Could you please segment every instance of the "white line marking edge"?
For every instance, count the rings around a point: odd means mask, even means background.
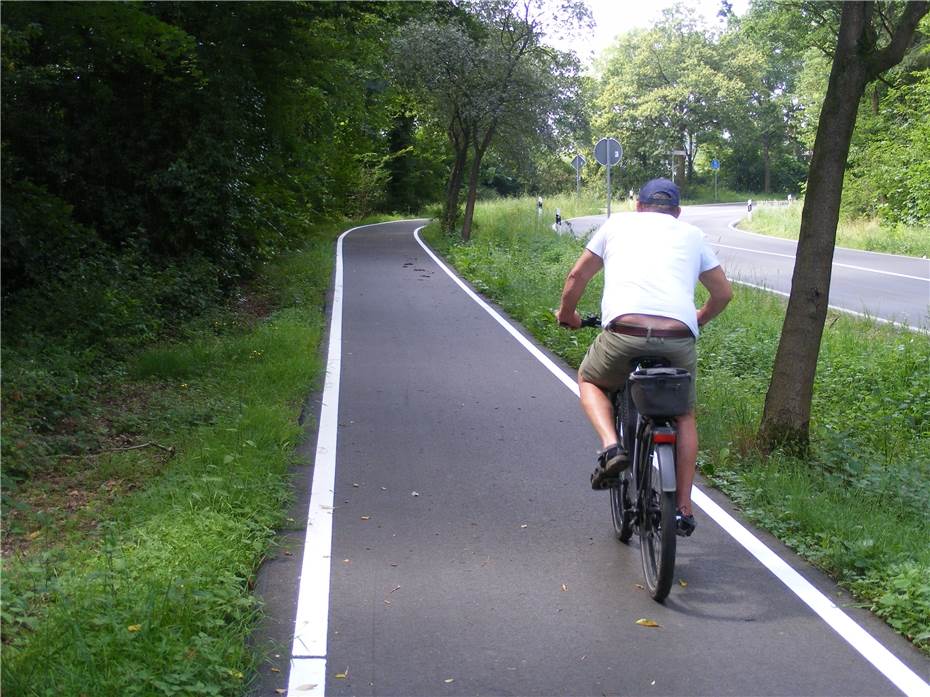
[[[332,534],[332,508],[334,496],[342,333],[343,275],[342,242],[349,232],[372,225],[364,225],[345,230],[337,240],[328,352],[307,527],[298,591],[298,604],[288,680],[288,694],[324,695],[326,683],[327,645]],[[704,512],[767,568],[867,660],[909,697],[930,697],[930,686],[821,593],[756,537],[695,486],[694,501]],[[557,378],[577,396],[578,385],[559,367],[473,291],[446,266],[420,238],[421,226],[414,231],[414,238],[445,273]]]
[[[806,604],[859,653],[908,697],[930,697],[930,686],[784,561],[761,541],[695,486],[693,490],[694,502],[716,523],[760,562],[790,590]],[[420,227],[414,231],[415,239],[437,264],[481,307],[489,314],[535,357],[540,358],[544,366],[577,396],[578,390],[577,384],[488,304],[458,278],[420,238]]]

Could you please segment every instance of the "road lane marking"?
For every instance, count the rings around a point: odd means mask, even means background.
[[[923,328],[879,317],[865,313],[834,305],[828,305],[828,308],[835,311],[856,316],[863,319],[905,328],[915,332],[924,333],[930,333],[930,328]],[[779,295],[786,298],[790,298],[790,294],[786,292],[774,289],[763,285],[752,283],[734,278],[730,278],[731,282],[736,284]]]
[[[869,272],[879,274],[925,282],[930,283],[930,278],[926,278],[922,277],[881,270],[837,262],[833,262],[832,266],[837,267]],[[711,241],[708,243],[717,247],[753,253],[786,258],[795,259],[795,255],[781,253],[747,248],[719,243]]]
[[[499,324],[564,384],[578,394],[578,388],[575,382],[571,379],[547,356],[518,331],[469,287],[442,261],[433,252],[421,239],[419,235],[420,227],[413,232],[416,240],[438,266],[473,300],[481,307]]]
[[[774,552],[695,486],[693,490],[694,502],[717,524],[760,562],[871,664],[908,697],[930,697],[930,686],[817,589],[802,577]],[[414,231],[414,238],[444,272],[557,378],[579,397],[579,387],[560,368],[473,291],[433,253],[420,237],[421,226]]]
[[[343,274],[343,239],[357,227],[343,232],[337,240],[329,343],[311,491],[307,526],[298,587],[298,598],[288,680],[288,695],[325,695],[325,689],[333,515],[342,342]]]

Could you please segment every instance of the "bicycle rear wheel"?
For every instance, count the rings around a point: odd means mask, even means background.
[[[643,513],[639,530],[642,561],[646,587],[656,601],[663,602],[670,591],[673,579],[676,548],[676,504],[674,491],[663,491],[661,476],[662,470],[674,472],[674,467],[668,468],[668,464],[674,464],[674,445],[653,443],[650,434],[643,488],[640,493]]]

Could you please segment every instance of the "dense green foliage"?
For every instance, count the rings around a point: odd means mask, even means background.
[[[930,414],[925,407],[930,390],[930,343],[921,334],[840,315],[832,318],[825,335],[815,389],[811,459],[799,460],[778,452],[766,457],[755,448],[755,434],[785,308],[783,299],[753,289],[736,287],[735,298],[726,311],[704,329],[699,343],[698,420],[701,443],[700,464],[703,474],[730,494],[748,517],[776,534],[859,596],[896,629],[930,652],[930,547],[930,516],[925,505],[930,495]],[[577,366],[597,330],[565,331],[552,319],[565,276],[582,249],[582,242],[532,224],[532,199],[479,206],[473,240],[466,245],[428,228],[427,237],[469,281],[530,330],[546,346]],[[600,295],[599,274],[584,295],[579,312],[597,312]]]
[[[283,518],[289,491],[288,474],[300,428],[294,416],[323,368],[318,348],[325,323],[322,302],[330,282],[335,225],[317,231],[314,243],[266,270],[264,285],[249,290],[250,303],[183,327],[184,340],[160,344],[133,354],[101,378],[96,393],[84,396],[98,406],[91,418],[72,414],[75,429],[94,427],[85,420],[110,421],[115,444],[120,436],[173,448],[170,458],[162,449],[109,450],[83,457],[54,479],[22,484],[19,498],[34,505],[4,511],[6,531],[31,530],[32,554],[5,560],[3,572],[3,692],[20,695],[241,695],[256,658],[245,644],[260,609],[251,592],[255,572]],[[71,508],[73,495],[88,494],[88,505]]]
[[[83,370],[174,332],[177,322],[200,315],[235,290],[262,262],[301,244],[308,223],[333,215],[360,214],[379,208],[412,209],[437,198],[430,167],[442,162],[442,151],[411,152],[409,119],[403,98],[383,81],[384,46],[380,34],[392,31],[423,6],[400,3],[29,3],[4,6],[2,29],[2,241],[4,388],[4,477],[20,476],[49,464],[47,455],[79,452],[94,444],[69,437],[72,412],[85,408]]]
[[[720,161],[719,185],[730,189],[781,195],[803,192],[821,106],[826,90],[841,3],[779,2],[756,0],[744,16],[723,18],[715,25],[706,24],[682,3],[668,10],[654,26],[621,34],[598,60],[595,80],[587,99],[593,142],[607,134],[620,139],[625,151],[623,165],[615,175],[618,189],[634,188],[657,174],[672,172],[686,188],[713,186],[712,158]],[[925,17],[915,43],[904,62],[871,87],[864,98],[852,147],[844,194],[844,207],[850,215],[877,214],[888,224],[930,225],[926,170],[930,141],[927,129],[930,95],[926,86],[930,23]],[[595,187],[603,187],[601,170],[590,157],[585,173]],[[887,19],[904,3],[877,3]],[[673,158],[672,151],[685,152]]]

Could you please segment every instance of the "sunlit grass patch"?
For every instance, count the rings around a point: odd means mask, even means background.
[[[243,693],[255,660],[245,641],[260,612],[251,588],[256,570],[283,518],[290,493],[288,473],[301,432],[297,419],[304,399],[323,371],[318,349],[324,327],[323,308],[331,274],[336,227],[317,233],[304,253],[296,253],[266,276],[262,309],[243,318],[237,312],[182,328],[183,340],[145,349],[110,377],[130,376],[126,390],[145,396],[133,402],[125,399],[104,409],[89,396],[89,413],[102,413],[107,423],[125,421],[132,446],[108,442],[58,463],[49,475],[25,481],[11,494],[24,500],[18,551],[3,561],[3,687],[11,694],[230,695]],[[77,507],[65,517],[38,508],[47,498],[52,475],[64,478],[57,500],[73,501]]]
[[[840,218],[836,236],[837,246],[863,250],[920,257],[930,256],[930,228],[925,226],[893,225],[884,225],[876,218]],[[790,206],[757,207],[752,213],[751,219],[747,218],[737,224],[739,228],[756,233],[797,240],[799,235],[803,202],[797,202]]]

